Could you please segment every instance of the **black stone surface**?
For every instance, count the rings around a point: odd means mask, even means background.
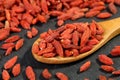
[[[26,76],[25,75],[25,69],[28,65],[32,66],[36,75],[36,80],[46,80],[41,76],[41,72],[42,72],[44,68],[48,68],[50,72],[51,72],[53,76],[50,80],[59,80],[55,77],[55,73],[58,72],[62,72],[69,76],[69,80],[84,80],[84,78],[89,78],[91,80],[98,80],[98,76],[100,75],[104,75],[108,77],[114,78],[116,80],[120,80],[120,76],[114,76],[110,74],[112,73],[107,73],[101,70],[100,67],[101,64],[98,62],[97,58],[99,54],[103,54],[102,53],[110,56],[109,54],[112,48],[117,45],[120,45],[120,35],[117,36],[112,39],[101,48],[95,52],[91,55],[83,59],[72,63],[59,65],[53,65],[41,63],[36,61],[33,57],[31,53],[31,47],[33,43],[39,36],[39,35],[31,39],[28,39],[26,36],[26,30],[22,30],[22,32],[18,33],[12,33],[11,35],[17,34],[21,36],[21,37],[25,39],[25,41],[24,45],[21,49],[17,51],[13,51],[9,56],[4,56],[5,51],[0,49],[0,55],[2,55],[2,58],[0,60],[0,80],[2,80],[1,77],[1,71],[2,73],[4,63],[11,58],[16,55],[19,57],[18,61],[16,62],[21,64],[21,72],[19,76],[15,77],[11,74],[11,70],[7,70],[9,71],[11,76],[11,80],[27,80]],[[39,30],[39,34],[46,31],[50,28],[52,29],[56,29],[56,18],[51,18],[47,23],[43,24],[39,23],[35,25],[34,26]],[[102,19],[92,18],[86,19],[84,18],[73,21],[68,20],[68,21],[64,22],[66,23],[81,22],[81,21],[86,22],[88,21],[89,22],[93,19],[95,19],[97,21],[102,21],[112,19],[118,17],[120,17],[120,7],[118,7],[118,11],[119,10],[117,14],[112,16],[111,18],[107,19]],[[81,73],[79,73],[79,68],[84,62],[88,61],[89,59],[92,63],[91,67],[85,72]],[[112,57],[112,60],[113,58],[115,64],[113,65],[116,69],[120,69],[120,57]],[[1,40],[0,45],[4,42],[2,41]],[[108,26],[109,28],[111,27],[109,26]]]

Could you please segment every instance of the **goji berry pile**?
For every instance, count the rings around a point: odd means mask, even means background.
[[[96,22],[94,20],[90,23],[84,23],[80,22],[80,23],[67,24],[55,30],[52,30],[50,29],[46,32],[40,34],[40,41],[39,43],[34,45],[32,49],[33,53],[40,55],[38,56],[43,56],[48,58],[56,56],[67,57],[74,56],[78,56],[78,55],[88,51],[92,49],[94,46],[94,45],[98,44],[101,39],[102,39],[102,35],[104,31],[100,25]]]
[[[75,20],[81,18],[88,18],[95,17],[104,19],[105,18],[110,18],[110,17],[118,12],[118,10],[116,6],[120,6],[120,0],[0,0],[0,41],[4,40],[3,44],[0,47],[1,48],[7,51],[5,53],[6,56],[11,54],[13,50],[13,49],[17,51],[18,50],[24,45],[24,39],[18,35],[13,35],[11,36],[12,33],[17,33],[21,32],[22,28],[27,30],[26,35],[30,39],[34,37],[38,34],[38,30],[34,27],[30,26],[33,25],[37,23],[38,22],[42,23],[46,23],[50,18],[55,16],[58,20],[57,22],[58,26],[64,25],[64,21],[69,20]],[[39,55],[41,55],[45,57],[51,57],[59,55],[60,56],[75,56],[79,55],[78,52],[82,53],[88,51],[92,49],[93,45],[97,44],[102,38],[101,34],[104,32],[100,26],[94,27],[98,24],[94,21],[93,22],[89,24],[87,23],[83,23],[79,25],[79,23],[72,24],[68,24],[55,30],[53,30],[49,29],[48,32],[46,32],[40,35],[40,39],[42,39],[42,40],[39,45],[35,45],[35,53],[38,53],[39,50]],[[19,76],[22,72],[22,67],[21,63],[18,62],[18,56],[14,56],[4,63],[2,70],[2,72],[0,72],[0,79],[6,80],[10,80],[11,78]],[[102,65],[100,65],[100,69],[113,75],[120,75],[120,70],[114,67],[115,62],[109,56],[102,54],[97,57]],[[61,72],[59,71],[51,73],[52,71],[53,70],[49,71],[46,67],[41,73],[42,77],[45,79],[50,79],[55,76],[57,78],[61,80],[70,80],[69,75],[68,75],[62,71]],[[25,67],[25,73],[26,77],[30,80],[36,80],[36,75],[37,75],[32,66],[27,65],[27,67]],[[78,68],[81,73],[88,70],[91,66],[92,64],[93,66],[92,61],[89,60],[79,67]],[[114,50],[113,48],[110,54],[115,57],[120,55],[120,46],[115,46]],[[107,80],[107,77],[103,75],[98,75],[99,80]],[[49,54],[44,54],[42,53],[47,53],[43,51],[48,51]],[[65,52],[65,54],[61,54],[61,50]],[[85,27],[86,25],[90,28],[83,28],[83,26]],[[53,54],[53,53],[55,49],[57,54]],[[89,78],[84,78],[84,80],[89,80]],[[112,78],[108,78],[108,80],[113,80]],[[82,26],[82,28],[80,27],[76,27],[79,26],[77,25]],[[78,46],[82,46],[79,49]],[[88,35],[88,31],[90,34],[91,35]],[[56,46],[57,43],[59,47]],[[1,55],[0,53],[0,57],[1,59]],[[86,36],[87,35],[87,37],[83,37]],[[67,26],[66,28],[64,27]],[[90,33],[89,30],[91,31]]]
[[[69,19],[74,20],[75,20],[79,18],[85,17],[87,18],[96,16],[98,18],[108,18],[112,16],[112,14],[116,14],[118,10],[117,11],[116,5],[120,5],[120,0],[73,0],[75,1],[71,0],[1,0],[0,3],[0,32],[2,36],[1,35],[0,40],[2,40],[8,37],[8,35],[12,32],[19,32],[21,31],[21,27],[25,29],[31,29],[31,25],[35,24],[39,21],[42,23],[46,23],[48,19],[52,16],[56,16],[58,20],[58,25],[61,26],[64,22],[64,21]],[[27,35],[30,38],[32,38],[30,30],[29,32],[28,30]],[[109,9],[109,12],[103,10]],[[6,31],[6,28],[10,28],[8,29]],[[105,5],[108,4],[108,6]],[[21,26],[19,26],[20,24]],[[4,35],[3,33],[4,31]]]
[[[2,72],[2,79],[5,80],[10,80],[11,76],[10,77],[10,72],[7,71],[10,69],[11,69],[11,72],[15,78],[17,76],[21,73],[21,67],[20,63],[17,62],[18,58],[18,56],[15,56],[10,59],[4,64],[4,68]],[[113,75],[120,75],[120,70],[114,67],[113,64],[115,64],[115,63],[108,55],[104,54],[99,54],[97,59],[98,59],[101,64],[100,67],[100,69],[104,71],[104,72],[111,73]],[[41,74],[43,78],[48,80],[52,78],[54,76],[60,80],[70,80],[69,76],[66,74],[62,72],[58,72],[60,71],[56,72],[53,76],[53,73],[46,68],[44,68],[42,72],[41,73]],[[27,78],[30,80],[36,80],[36,73],[32,67],[33,66],[27,66],[25,69],[25,73]],[[84,63],[79,67],[79,72],[82,73],[83,73],[89,69],[93,65],[92,61],[88,60],[90,61],[87,61]],[[120,56],[118,55],[113,55],[117,53],[118,54],[120,54],[120,49],[117,48],[120,48],[120,46],[115,46],[110,52],[110,54],[116,57]],[[101,73],[98,77],[99,80],[115,80],[117,79],[108,78],[104,75],[101,75]],[[88,78],[84,78],[84,80],[91,80]]]

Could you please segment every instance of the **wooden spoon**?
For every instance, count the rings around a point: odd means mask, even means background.
[[[81,59],[88,56],[89,55],[93,53],[101,47],[112,38],[119,34],[120,32],[120,18],[116,18],[111,20],[100,22],[99,23],[103,28],[105,32],[104,31],[103,37],[104,37],[100,42],[100,43],[94,46],[93,49],[87,52],[81,54],[75,57],[61,57],[59,56],[51,58],[47,58],[40,56],[39,56],[32,51],[32,53],[35,59],[40,62],[50,64],[61,64],[73,62]],[[38,44],[40,41],[40,39],[38,39],[34,42],[33,46],[35,44]]]

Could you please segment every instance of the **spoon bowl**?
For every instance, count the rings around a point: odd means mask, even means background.
[[[46,58],[42,56],[39,56],[33,52],[33,51],[32,49],[32,54],[35,59],[40,62],[50,64],[63,64],[72,62],[77,61],[84,58],[93,53],[101,47],[111,39],[120,33],[120,18],[116,18],[111,20],[99,22],[97,23],[102,26],[104,30],[103,39],[98,43],[100,44],[95,45],[92,50],[89,51],[81,54],[75,57],[62,57],[58,56],[51,58]],[[38,39],[34,42],[33,47],[36,43],[37,45],[40,41],[40,39]]]

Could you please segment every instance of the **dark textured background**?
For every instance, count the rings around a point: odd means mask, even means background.
[[[51,65],[38,62],[35,60],[34,59],[31,53],[31,47],[33,43],[39,36],[39,35],[31,39],[28,39],[26,36],[26,30],[22,30],[22,32],[20,33],[13,33],[10,35],[19,34],[23,39],[24,37],[25,41],[24,45],[21,49],[17,51],[13,51],[9,56],[4,56],[5,51],[0,49],[0,55],[3,57],[0,60],[0,80],[1,80],[1,73],[3,68],[3,64],[12,57],[16,55],[20,56],[19,57],[18,61],[16,62],[21,64],[21,68],[22,68],[20,75],[17,77],[13,77],[12,73],[11,75],[11,80],[27,80],[26,76],[25,75],[25,69],[28,65],[32,66],[36,74],[36,80],[46,80],[41,76],[41,72],[42,72],[44,68],[48,68],[49,70],[53,75],[53,77],[49,80],[59,80],[55,77],[55,73],[59,71],[64,73],[69,76],[69,80],[84,80],[85,77],[89,78],[91,80],[98,80],[98,77],[101,73],[101,75],[105,75],[105,76],[114,78],[116,80],[120,80],[120,76],[112,76],[111,73],[107,73],[101,70],[100,69],[100,64],[97,59],[98,55],[102,53],[109,55],[110,52],[113,47],[117,45],[120,45],[120,37],[119,35],[110,40],[110,41],[101,48],[95,52],[91,55],[83,59],[72,63],[60,65]],[[56,25],[56,18],[53,18],[48,21],[48,22],[44,24],[41,24],[39,23],[34,26],[39,30],[39,34],[43,32],[48,30],[49,28],[53,29],[57,28]],[[80,21],[84,21],[83,22],[89,21],[90,23],[91,19],[95,19],[97,21],[102,21],[107,20],[118,17],[120,16],[120,7],[118,7],[119,10],[117,14],[108,19],[100,19],[92,18],[86,19],[84,18],[73,21],[69,21],[69,20],[64,23],[82,22]],[[85,61],[90,60],[92,63],[91,67],[88,70],[88,71],[81,73],[79,73],[79,68]],[[113,57],[113,58],[115,64],[113,65],[115,68],[120,69],[120,57]],[[0,45],[3,43],[1,40]],[[11,70],[8,71],[11,73]],[[108,26],[109,28],[111,27],[109,26]]]

